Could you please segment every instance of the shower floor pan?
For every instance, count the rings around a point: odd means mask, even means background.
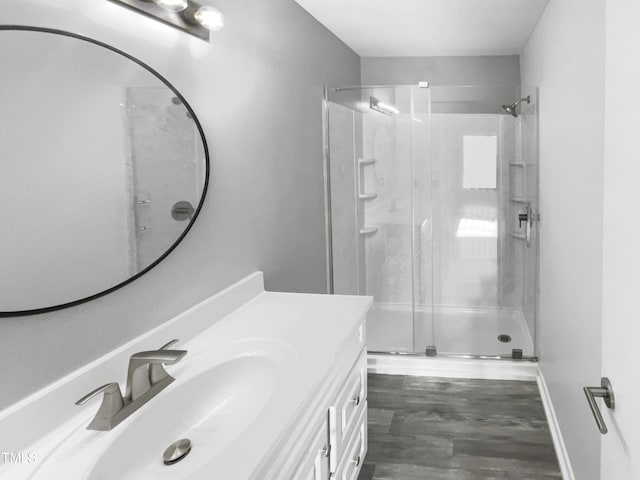
[[[524,357],[534,357],[532,337],[522,311],[510,308],[477,307],[473,308],[438,306],[433,309],[433,314],[431,307],[418,307],[415,313],[415,329],[411,305],[376,303],[368,313],[367,324],[368,350],[372,352],[403,353],[409,354],[413,353],[424,354],[426,347],[435,343],[438,355],[465,355],[495,357],[511,357],[513,349],[522,349]],[[509,342],[500,341],[499,337],[505,335],[511,337]],[[435,316],[435,342],[432,336],[432,328]]]

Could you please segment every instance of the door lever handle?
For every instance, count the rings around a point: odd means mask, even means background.
[[[584,392],[599,430],[601,434],[608,434],[608,429],[603,418],[599,407],[596,401],[596,398],[603,398],[606,406],[610,409],[615,409],[615,398],[610,380],[604,376],[601,380],[601,387],[584,387]]]

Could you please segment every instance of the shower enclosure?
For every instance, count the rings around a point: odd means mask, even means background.
[[[369,350],[373,352],[467,357],[533,359],[537,358],[536,335],[538,258],[538,156],[537,89],[531,87],[429,86],[425,83],[416,86],[335,87],[325,89],[325,169],[329,291],[338,294],[372,295],[375,301],[367,320]]]

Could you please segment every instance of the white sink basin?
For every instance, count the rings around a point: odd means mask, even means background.
[[[210,480],[261,480],[281,477],[294,468],[296,441],[315,427],[309,412],[325,408],[318,393],[328,380],[332,362],[355,336],[357,324],[371,304],[372,298],[264,292],[263,275],[256,273],[215,295],[0,412],[0,443],[5,452],[11,452],[10,462],[0,462],[0,478],[15,480],[89,479],[146,480]],[[183,339],[175,348],[189,351],[183,360],[166,368],[175,381],[109,432],[85,430],[100,406],[99,397],[80,408],[75,401],[101,384],[118,380],[123,390],[129,357],[137,352],[156,349],[172,338]],[[192,451],[178,463],[168,466],[163,464],[163,453],[168,446],[183,438],[192,440]]]
[[[271,341],[243,341],[214,352],[191,353],[170,372],[177,380],[110,432],[86,431],[75,423],[71,431],[57,436],[58,445],[50,456],[43,461],[31,478],[144,479],[187,478],[220,455],[245,432],[274,397],[281,379],[286,377],[288,366],[295,364],[295,353],[287,344]],[[182,438],[191,439],[192,451],[178,463],[168,466],[163,463],[163,452],[169,445]]]

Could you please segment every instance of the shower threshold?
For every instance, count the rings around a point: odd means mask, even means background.
[[[485,355],[465,354],[439,353],[435,356],[427,355],[420,353],[397,351],[385,351],[367,350],[368,355],[382,355],[411,357],[433,359],[455,359],[478,360],[527,362],[537,363],[540,359],[535,356],[523,356],[519,358],[507,355]]]
[[[465,355],[440,355],[436,357],[428,357],[411,353],[378,353],[369,351],[368,356],[368,373],[382,374],[420,376],[450,378],[464,378],[502,380],[536,381],[538,374],[538,364],[534,359],[514,360],[510,358],[505,358]]]

